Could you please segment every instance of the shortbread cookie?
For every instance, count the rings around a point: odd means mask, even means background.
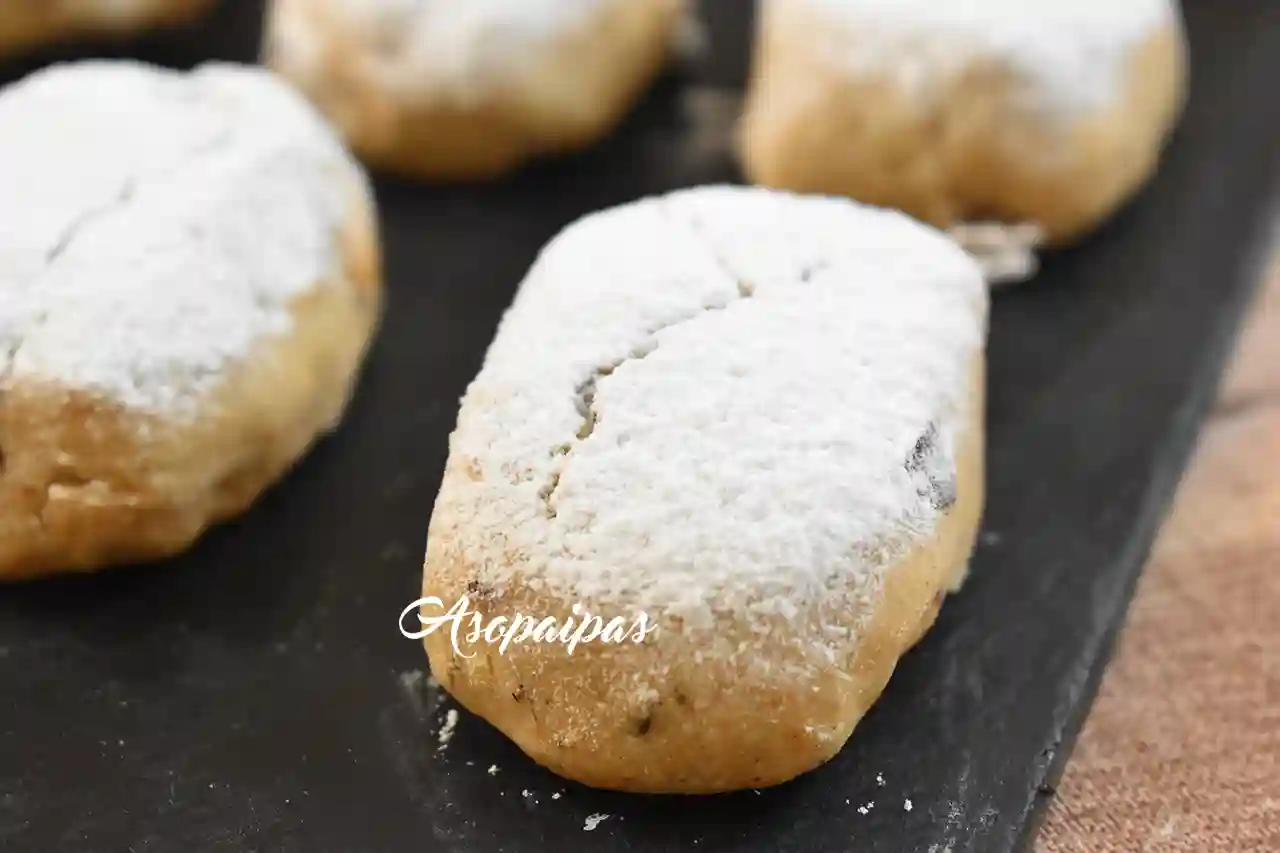
[[[898,208],[938,226],[985,219],[1040,226],[1051,244],[1066,243],[1097,227],[1150,178],[1184,102],[1187,57],[1180,14],[1174,0],[978,0],[960,3],[931,0],[763,0],[753,75],[740,143],[745,170],[755,182],[782,189],[847,195],[868,203]]]
[[[531,269],[464,399],[430,526],[425,568],[423,617],[433,620],[465,598],[495,640],[518,615],[525,629],[542,620],[621,619],[611,638],[576,645],[530,636],[503,644],[442,627],[424,638],[433,674],[458,701],[503,731],[531,757],[559,774],[592,786],[643,792],[714,792],[782,783],[831,759],[884,688],[898,660],[931,625],[944,597],[963,580],[983,503],[983,369],[988,297],[981,271],[949,238],[902,215],[831,198],[803,197],[759,189],[711,187],[646,200],[581,219],[552,241]]]
[[[609,133],[666,63],[683,20],[685,0],[454,0],[426,3],[410,0],[272,0],[265,60],[295,83],[336,123],[357,152],[376,167],[427,179],[481,179],[497,176],[533,157],[584,148]]]
[[[324,122],[291,88],[264,71],[215,64],[184,74],[131,63],[90,62],[45,69],[0,93],[0,422],[0,580],[161,558],[183,551],[210,525],[242,512],[322,434],[338,425],[380,310],[380,260],[372,198],[364,173]]]
[[[102,36],[113,37],[150,29],[184,24],[195,19],[209,8],[215,0],[5,0],[0,5],[0,55],[8,55],[48,44]]]

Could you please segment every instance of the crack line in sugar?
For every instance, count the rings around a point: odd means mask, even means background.
[[[624,357],[594,369],[575,390],[575,407],[583,420],[576,434],[576,442],[557,446],[552,451],[552,456],[569,457],[575,446],[590,438],[594,433],[600,417],[594,406],[600,382],[626,363],[643,360],[658,348],[657,336],[662,333],[711,313],[724,310],[734,303],[752,298],[755,294],[755,288],[739,276],[719,251],[697,218],[691,214],[684,217],[673,216],[666,202],[659,207],[665,219],[676,222],[689,229],[699,247],[703,249],[720,271],[733,282],[737,290],[737,296],[720,304],[703,306],[694,313],[659,326],[647,332],[643,341]],[[553,519],[558,515],[553,500],[567,461],[552,473],[538,494],[546,516]],[[801,282],[808,282],[811,268],[807,268],[799,277]],[[814,266],[825,266],[825,262],[819,261]]]
[[[231,129],[224,129],[206,144],[191,150],[182,162],[170,168],[155,173],[129,176],[115,196],[99,207],[90,209],[77,217],[69,224],[45,258],[45,273],[61,255],[67,251],[78,235],[94,222],[102,219],[124,207],[133,199],[142,183],[165,179],[175,172],[187,170],[196,161],[225,147],[233,136]]]
[[[563,457],[538,494],[547,517],[556,518],[555,496],[575,447],[594,436],[600,417],[595,405],[601,382],[628,362],[643,360],[658,348],[658,335],[708,314],[728,309],[732,304],[755,297],[757,288],[738,275],[694,213],[675,214],[667,202],[658,207],[664,218],[689,231],[717,268],[735,284],[738,294],[722,303],[702,306],[692,314],[678,318],[648,331],[640,344],[623,357],[595,368],[575,389],[575,406],[582,420],[573,441],[559,445],[551,450],[553,457]],[[954,507],[958,499],[955,467],[940,479],[935,465],[930,464],[938,454],[939,429],[937,422],[932,420],[903,464],[909,475],[923,479],[919,496],[927,499],[935,511],[946,513]],[[832,266],[829,258],[819,257],[802,265],[795,273],[793,284],[807,284]]]
[[[77,216],[63,231],[56,242],[46,254],[43,267],[30,286],[33,290],[39,287],[40,279],[45,278],[75,242],[77,238],[93,225],[126,207],[136,198],[144,184],[166,179],[176,173],[188,170],[197,160],[223,149],[235,135],[233,129],[229,127],[224,129],[206,144],[194,148],[173,167],[150,174],[145,173],[129,176],[113,198],[99,207],[93,208]],[[18,340],[7,352],[4,370],[0,372],[0,401],[12,372],[14,363],[28,336],[47,322],[47,309],[35,316]]]
[[[136,198],[143,184],[164,180],[176,173],[187,170],[198,160],[221,150],[231,142],[235,134],[233,127],[228,126],[215,135],[209,142],[193,149],[172,167],[149,174],[144,173],[128,176],[120,190],[106,203],[88,210],[75,217],[63,230],[54,244],[45,254],[43,266],[29,286],[33,289],[40,287],[40,280],[48,276],[59,260],[86,230],[127,206]],[[16,361],[28,338],[48,321],[48,308],[37,314],[7,350],[0,374],[0,408],[4,407]],[[56,479],[46,487],[41,505],[32,510],[33,520],[41,529],[45,529],[45,513],[49,500],[49,487],[62,484]],[[0,447],[0,475],[4,474],[5,450]]]
[[[76,217],[64,230],[54,245],[45,255],[45,271],[56,262],[75,240],[78,235],[93,222],[108,215],[129,202],[137,188],[137,177],[129,177],[118,193],[101,206],[89,210]]]

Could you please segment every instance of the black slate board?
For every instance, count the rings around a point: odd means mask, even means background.
[[[990,501],[984,537],[969,588],[948,604],[936,629],[906,661],[845,752],[823,769],[781,789],[698,800],[637,798],[585,791],[537,769],[485,725],[464,715],[447,750],[437,752],[439,700],[420,680],[425,656],[396,629],[395,617],[417,594],[420,554],[457,402],[524,270],[547,237],[580,213],[677,186],[735,178],[732,165],[691,146],[674,80],[663,83],[609,145],[488,188],[432,189],[380,182],[389,262],[390,310],[349,421],[249,516],[207,538],[190,556],[167,565],[0,589],[0,849],[7,851],[468,851],[612,851],[994,853],[1024,849],[1089,702],[1149,544],[1191,447],[1267,246],[1280,128],[1280,5],[1270,0],[1193,0],[1188,7],[1196,79],[1189,112],[1160,177],[1135,205],[1088,245],[1051,259],[1037,283],[998,297],[991,348]],[[190,34],[129,45],[126,53],[178,67],[206,58],[254,59],[260,5],[228,0],[210,24]],[[700,83],[741,84],[747,56],[748,4],[712,1],[713,57],[691,76]],[[595,812],[611,815],[588,835],[583,820]],[[0,68],[6,82],[35,64]]]

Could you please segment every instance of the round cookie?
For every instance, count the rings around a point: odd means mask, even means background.
[[[899,659],[931,625],[946,594],[962,582],[983,506],[984,365],[988,296],[980,268],[947,237],[902,215],[832,198],[804,197],[760,189],[708,187],[645,200],[588,217],[567,228],[546,247],[523,283],[463,401],[429,531],[420,614],[432,673],[460,703],[498,728],[541,765],[588,786],[652,793],[707,793],[780,784],[831,759],[884,688]],[[592,616],[626,631],[576,645],[554,639],[568,619],[599,629]],[[548,618],[551,639],[528,630]],[[446,624],[449,610],[463,618],[460,632]]]
[[[215,0],[6,0],[0,7],[0,55],[9,55],[44,45],[100,36],[118,36],[154,28],[181,25],[196,19],[210,7]]]
[[[665,65],[683,20],[686,0],[479,0],[421,3],[410,0],[274,0],[269,16],[265,61],[300,87],[341,130],[354,149],[374,166],[414,177],[441,180],[475,180],[496,177],[535,157],[585,148],[611,131]]]
[[[372,195],[362,170],[310,106],[274,75],[254,69],[212,64],[186,74],[125,62],[87,62],[44,69],[0,93],[0,343],[0,580],[164,558],[187,549],[208,526],[241,513],[324,433],[338,426],[380,311],[380,254]]]
[[[1039,225],[1051,245],[1079,238],[1107,219],[1151,177],[1185,99],[1187,57],[1182,22],[1174,0],[979,0],[947,4],[934,0],[765,0],[760,17],[753,76],[739,142],[745,171],[756,183],[795,191],[844,194],[868,203],[897,208],[943,228],[964,221],[991,220]]]

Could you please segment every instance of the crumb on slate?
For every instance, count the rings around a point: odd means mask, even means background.
[[[459,716],[457,710],[451,708],[446,713],[444,722],[438,733],[438,738],[439,744],[438,751],[445,751],[455,732]]]

